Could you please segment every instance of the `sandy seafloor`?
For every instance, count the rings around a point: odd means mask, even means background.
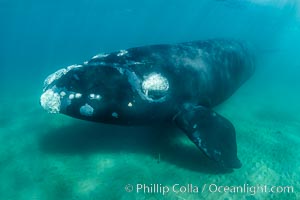
[[[145,5],[136,0],[132,5],[108,3],[74,4],[49,2],[45,4],[34,0],[26,2],[18,1],[12,3],[8,1],[0,1],[0,8],[8,9],[1,13],[1,23],[0,67],[0,200],[66,200],[70,199],[81,200],[145,200],[169,199],[182,200],[195,200],[199,199],[226,200],[236,199],[253,200],[267,199],[290,200],[300,199],[300,83],[299,79],[300,69],[299,55],[300,13],[296,21],[289,24],[289,15],[280,11],[274,16],[264,7],[250,16],[251,20],[248,25],[247,17],[235,17],[245,12],[242,8],[230,6],[230,11],[216,13],[207,11],[206,6],[197,8],[198,1],[188,4],[178,1],[170,6],[167,1],[160,9],[161,1],[157,1],[152,8],[152,0]],[[176,127],[119,127],[82,121],[65,116],[48,114],[39,106],[39,99],[42,92],[43,79],[50,73],[62,67],[80,62],[104,49],[108,51],[140,45],[159,43],[171,43],[216,37],[227,37],[234,38],[241,33],[245,34],[243,38],[254,40],[260,47],[256,73],[234,95],[215,110],[230,120],[236,128],[238,151],[238,155],[243,165],[240,169],[229,171],[221,170],[210,160]],[[170,192],[164,196],[160,193],[126,192],[124,187],[129,184],[148,184],[160,184],[171,187],[175,184],[184,186],[191,184],[199,187],[198,193],[180,193]],[[209,192],[207,187],[212,184],[223,186],[292,186],[294,192],[278,193],[248,192],[241,193]],[[215,2],[215,6],[221,2],[233,2],[229,1],[205,1],[210,3]],[[82,6],[88,5],[88,16]],[[212,21],[201,20],[207,16]],[[164,14],[158,17],[154,11]],[[206,187],[202,193],[202,187],[205,183]]]
[[[269,81],[265,77],[265,72],[281,62],[274,60],[262,64],[268,64],[264,71],[260,71],[226,102],[216,109],[220,113],[228,118],[235,126],[237,134],[238,155],[243,164],[242,168],[232,171],[221,170],[212,162],[205,157],[187,138],[181,131],[171,127],[154,127],[150,128],[140,127],[119,127],[82,121],[61,115],[52,115],[45,112],[39,105],[40,90],[33,87],[27,91],[8,94],[1,99],[0,134],[0,199],[122,199],[191,199],[244,199],[248,200],[263,199],[300,199],[300,160],[300,114],[299,97],[297,92],[300,86],[294,84],[292,77],[288,77],[290,81],[284,81],[281,73],[281,82]],[[227,186],[237,186],[247,184],[251,186],[261,185],[284,186],[294,186],[294,193],[266,193],[258,192],[252,195],[248,193],[211,193],[207,190],[201,192],[203,184],[213,184]],[[126,192],[124,188],[127,184],[161,184],[165,186],[192,184],[199,187],[199,193],[178,193],[170,192],[164,196],[160,193]]]

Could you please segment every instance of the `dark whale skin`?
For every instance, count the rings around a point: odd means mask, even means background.
[[[51,75],[45,80],[44,93],[41,97],[41,104],[48,112],[65,114],[80,119],[98,122],[121,125],[148,125],[162,123],[175,122],[180,129],[184,131],[193,142],[209,156],[224,166],[231,167],[239,167],[240,164],[236,156],[236,150],[235,131],[233,125],[226,119],[213,111],[212,108],[228,99],[254,72],[254,59],[247,46],[237,41],[229,40],[207,40],[172,44],[165,44],[137,47],[110,53],[97,55],[87,62],[60,70]],[[233,145],[229,149],[212,138],[216,137],[222,140],[226,140],[228,135],[228,144]],[[211,151],[207,146],[212,146]],[[219,158],[226,154],[223,159]],[[233,153],[235,156],[228,156]]]

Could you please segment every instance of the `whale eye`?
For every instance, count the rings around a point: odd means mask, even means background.
[[[149,98],[152,100],[158,100],[166,96],[169,88],[169,83],[167,79],[168,78],[166,78],[160,74],[156,73],[152,73],[145,77],[145,78],[143,82],[142,83],[142,88],[143,92],[147,98]]]

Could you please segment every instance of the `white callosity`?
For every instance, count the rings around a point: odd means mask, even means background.
[[[72,92],[69,96],[70,101],[71,100],[75,98],[75,96]]]
[[[78,99],[82,97],[82,94],[80,93],[76,93],[75,96],[76,99]]]
[[[63,97],[67,94],[63,91],[61,91],[60,94],[61,97]]]
[[[126,50],[120,50],[120,52],[116,55],[118,56],[122,56],[128,53],[128,51]]]
[[[81,65],[74,64],[76,65],[71,65],[67,67],[67,72],[73,69],[78,68],[83,66]]]
[[[114,112],[112,113],[112,117],[117,118],[118,118],[119,114],[118,116],[118,113]]]
[[[101,54],[98,54],[92,57],[92,59],[95,59],[107,57],[109,54],[99,53]]]
[[[44,87],[46,87],[52,83],[54,81],[58,79],[63,76],[63,75],[67,73],[67,70],[65,69],[61,69],[57,71],[52,74],[51,74],[45,79],[44,83]]]
[[[44,109],[50,113],[59,113],[60,111],[61,102],[60,100],[60,96],[59,94],[54,92],[52,89],[48,89],[41,95],[40,100],[41,105]]]
[[[102,99],[101,95],[97,94],[90,94],[89,97],[91,100],[101,100]]]
[[[92,116],[94,111],[94,108],[89,105],[90,104],[85,104],[85,105],[80,107],[80,114],[86,116]]]
[[[44,88],[45,88],[52,83],[53,83],[53,81],[57,80],[63,76],[64,75],[71,70],[75,68],[82,67],[82,65],[71,65],[66,68],[60,69],[47,77],[44,82]]]
[[[166,92],[169,88],[169,83],[167,79],[163,76],[160,74],[156,73],[152,73],[146,77],[142,83],[142,87],[143,91],[147,96],[149,92],[149,91],[162,92]]]

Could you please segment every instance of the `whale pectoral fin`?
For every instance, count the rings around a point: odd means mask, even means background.
[[[206,155],[214,160],[221,166],[225,168],[241,168],[241,163],[237,156],[236,136],[234,127],[230,121],[208,108],[200,106],[189,106],[189,108],[186,108],[175,116],[174,120],[178,127],[185,132],[190,139],[195,143],[197,147],[201,149]]]

